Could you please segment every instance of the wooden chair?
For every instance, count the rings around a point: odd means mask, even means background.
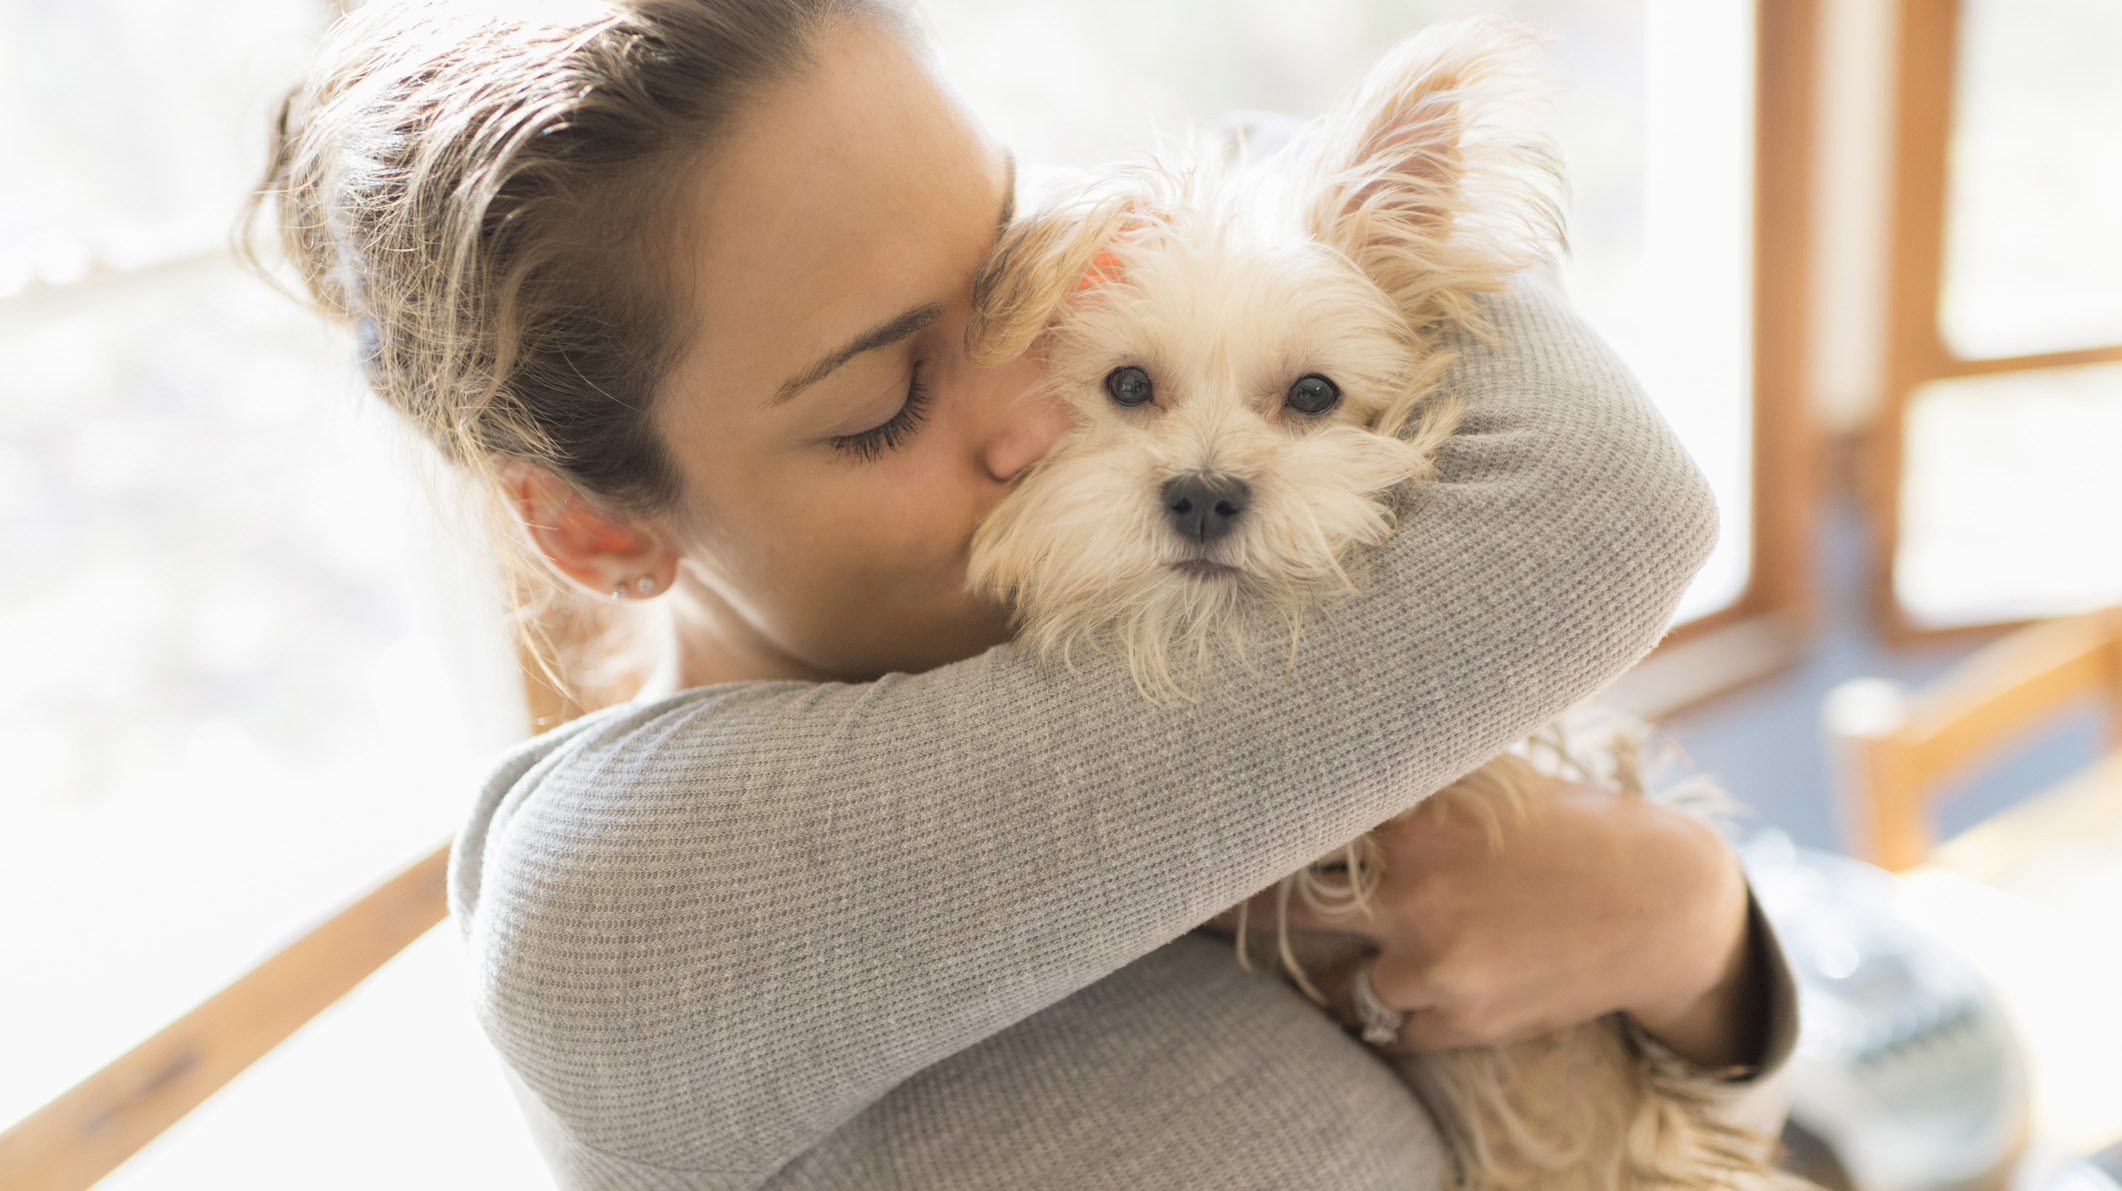
[[[1894,684],[1868,678],[1843,685],[1829,696],[1827,728],[1842,748],[1849,773],[1849,809],[1860,840],[1858,854],[1888,870],[1905,870],[1923,861],[1939,845],[1932,812],[1959,776],[2020,740],[2061,711],[2097,697],[2107,701],[2110,750],[2122,757],[2122,606],[2020,629],[1974,655],[1922,694],[1911,694]]]
[[[447,840],[364,893],[189,1012],[0,1134],[0,1187],[10,1191],[81,1191],[95,1184],[441,922],[446,915],[445,878],[449,845]],[[549,686],[526,661],[523,671],[530,724],[541,732],[580,713],[581,709]]]
[[[1918,695],[1872,680],[1846,685],[1829,696],[1828,726],[1843,748],[1852,818],[1862,838],[1860,855],[1900,873],[1896,906],[1911,921],[1954,946],[2001,999],[2024,1045],[2030,1090],[2032,1153],[2084,1156],[2122,1141],[2122,1036],[2113,1009],[2122,991],[2122,955],[2112,944],[2122,926],[2122,607],[2020,629],[1987,647]],[[1957,779],[2061,712],[2104,699],[2109,743],[2101,759],[2052,788],[2039,791],[1940,844],[1931,813]]]

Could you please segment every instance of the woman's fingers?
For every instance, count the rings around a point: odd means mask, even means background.
[[[1362,907],[1351,903],[1323,910],[1312,906],[1298,893],[1293,892],[1288,899],[1288,922],[1291,928],[1339,932],[1359,935],[1382,942],[1399,932],[1395,918],[1387,914],[1381,898],[1374,893]]]
[[[1316,911],[1293,889],[1286,896],[1275,886],[1270,886],[1243,902],[1247,928],[1251,932],[1274,932],[1278,921],[1278,905],[1286,904],[1286,917],[1281,919],[1290,929],[1326,931],[1358,935],[1382,942],[1392,932],[1378,913],[1378,904],[1374,898],[1370,910],[1335,913]],[[1234,906],[1211,920],[1208,925],[1225,930],[1236,930],[1240,908]]]
[[[1357,1010],[1353,993],[1355,971],[1363,964],[1370,964],[1369,981],[1379,1004],[1407,1014],[1396,1041],[1378,1048],[1390,1054],[1502,1044],[1541,1032],[1511,1017],[1497,990],[1469,976],[1454,982],[1414,940],[1406,925],[1380,916],[1377,907],[1340,916],[1314,910],[1293,893],[1287,898],[1287,923],[1291,930],[1335,931],[1365,936],[1381,944],[1379,951],[1348,959],[1314,975],[1312,980],[1326,1000],[1329,1012],[1347,1028],[1360,1029],[1367,1024]],[[1279,894],[1272,886],[1246,902],[1249,931],[1272,937]],[[1236,929],[1235,906],[1218,920],[1227,928]]]
[[[1354,1006],[1353,990],[1353,976],[1357,968],[1374,960],[1373,956],[1361,956],[1336,965],[1321,976],[1317,983],[1322,994],[1327,998],[1329,1011],[1346,1027],[1359,1028],[1364,1024]]]
[[[1386,1049],[1392,1053],[1431,1052],[1479,1046],[1496,1045],[1510,1039],[1491,1039],[1470,1029],[1444,1012],[1431,1010],[1412,1015],[1403,1027],[1399,1041]]]
[[[1507,1044],[1545,1032],[1545,1027],[1515,1019],[1497,1002],[1456,993],[1436,980],[1436,971],[1419,956],[1406,949],[1390,947],[1374,956],[1337,966],[1321,989],[1338,1019],[1354,1029],[1366,1025],[1356,1007],[1353,989],[1355,971],[1365,963],[1370,963],[1369,980],[1376,1000],[1386,1008],[1407,1014],[1396,1041],[1379,1048],[1388,1053],[1410,1053]]]
[[[1331,1012],[1345,1026],[1359,1030],[1369,1024],[1357,1008],[1353,985],[1357,971],[1369,964],[1369,979],[1375,1000],[1385,1008],[1406,1014],[1398,1041],[1379,1047],[1390,1053],[1433,1048],[1432,1037],[1457,1037],[1456,1032],[1438,1011],[1436,995],[1423,978],[1417,965],[1405,958],[1380,954],[1348,960],[1325,972],[1318,984]]]

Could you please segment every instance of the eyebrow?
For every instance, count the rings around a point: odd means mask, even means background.
[[[857,335],[845,344],[822,357],[782,384],[767,405],[769,409],[784,404],[806,388],[820,381],[856,356],[900,342],[924,329],[942,315],[943,306],[937,303],[929,303],[909,310]],[[1006,154],[1004,199],[995,229],[995,240],[999,240],[1015,216],[1016,163],[1013,155]]]

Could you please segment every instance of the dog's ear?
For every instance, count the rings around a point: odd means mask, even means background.
[[[976,273],[972,293],[972,315],[966,333],[968,354],[974,362],[985,365],[1003,362],[1024,352],[1049,324],[1065,301],[1124,277],[1127,236],[1155,221],[1146,195],[1102,183],[1052,203],[1009,227]]]
[[[1387,292],[1418,327],[1442,317],[1468,322],[1475,315],[1471,294],[1501,289],[1514,273],[1560,249],[1563,195],[1556,152],[1541,134],[1506,128],[1498,117],[1549,89],[1536,67],[1538,35],[1527,26],[1486,17],[1434,26],[1396,47],[1323,121],[1311,146],[1303,203],[1308,233],[1342,251]]]

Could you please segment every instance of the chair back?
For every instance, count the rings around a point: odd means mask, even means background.
[[[1858,854],[1889,871],[1917,865],[1937,844],[1934,809],[1960,778],[2050,721],[2056,714],[2090,700],[2105,700],[2108,747],[2122,751],[2122,605],[2093,613],[2040,623],[2016,631],[1978,651],[1920,694],[1879,679],[1860,679],[1836,688],[1826,703],[1826,727],[1841,749],[1850,774],[1851,819],[1860,837]]]

